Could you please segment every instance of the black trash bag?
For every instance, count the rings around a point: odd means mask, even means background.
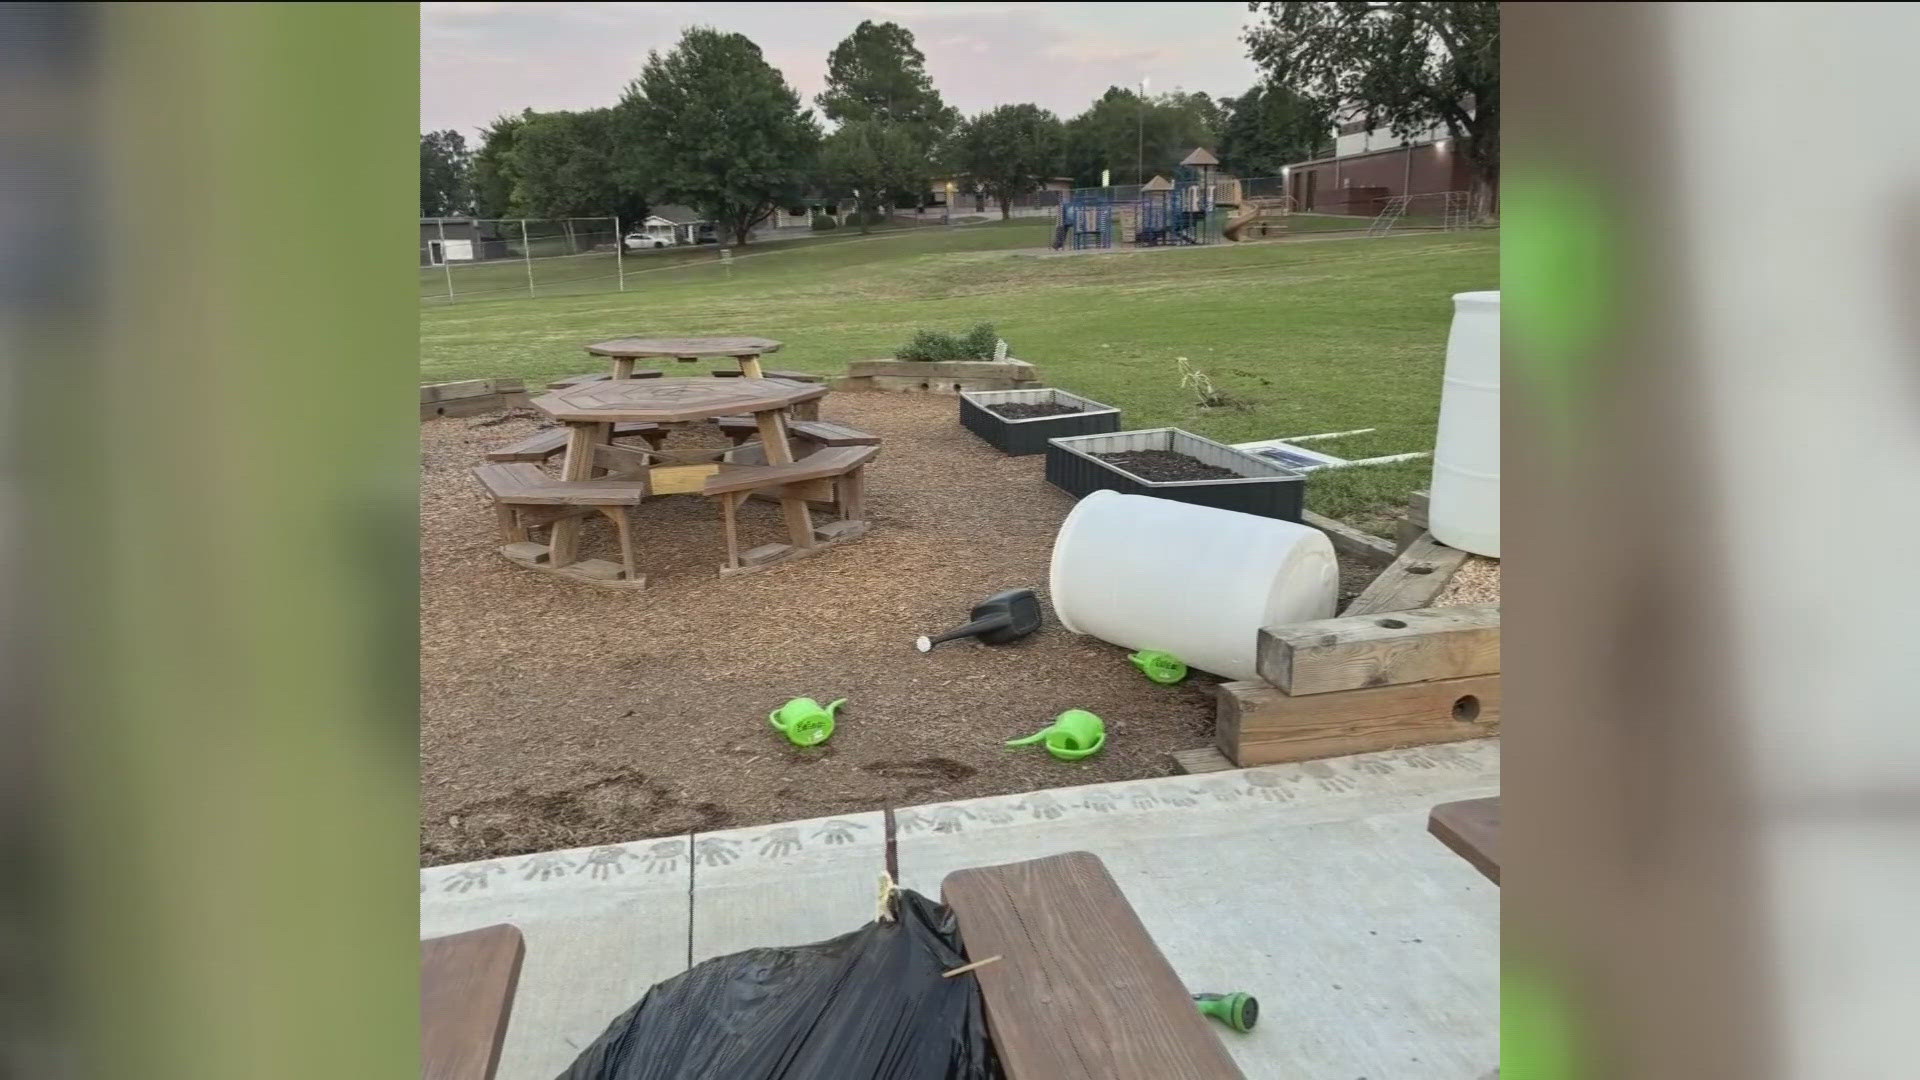
[[[713,959],[652,987],[637,1005],[615,1020],[558,1080],[1004,1080],[990,1044],[977,980],[967,975],[943,979],[942,972],[967,963],[951,910],[909,890],[897,893],[896,921],[872,923],[834,939],[798,947],[753,949]]]

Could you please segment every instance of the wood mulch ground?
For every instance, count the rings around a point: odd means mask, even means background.
[[[719,578],[723,544],[715,507],[700,497],[652,501],[641,510],[645,591],[600,589],[522,570],[499,558],[492,512],[467,473],[486,450],[524,437],[538,426],[529,417],[434,420],[422,423],[421,862],[426,865],[955,799],[1169,774],[1165,753],[1211,742],[1213,680],[1198,676],[1174,688],[1147,682],[1115,646],[1065,633],[1052,618],[1036,636],[1006,647],[957,642],[919,655],[914,637],[962,623],[972,604],[1001,589],[1033,586],[1045,599],[1050,545],[1073,500],[1044,481],[1042,457],[1005,457],[960,428],[953,397],[838,392],[825,399],[822,417],[879,434],[886,442],[869,472],[870,536],[763,572]],[[1101,755],[1073,765],[1000,744],[1039,729],[1065,708],[1088,708],[1106,719],[1111,736]],[[791,697],[848,698],[831,742],[808,751],[793,747],[769,726],[766,714]],[[778,505],[747,503],[743,546],[781,539]],[[618,559],[608,525],[599,519],[585,527],[584,555]],[[676,433],[674,443],[725,442],[707,428]],[[1364,588],[1368,574],[1347,572],[1342,593]]]

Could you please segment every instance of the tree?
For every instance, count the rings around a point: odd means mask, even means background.
[[[1011,200],[1036,189],[1060,170],[1064,140],[1064,127],[1054,114],[1033,104],[1001,105],[966,122],[955,144],[959,167],[1000,205],[1003,220],[1010,218]]]
[[[470,213],[473,209],[470,176],[472,155],[467,148],[463,136],[453,129],[422,134],[420,142],[421,217],[439,217]]]
[[[864,21],[829,54],[826,90],[814,99],[825,117],[836,124],[875,119],[907,126],[925,152],[958,123],[958,111],[946,106],[924,69],[925,56],[917,49],[913,33],[896,24]]]
[[[498,219],[519,215],[514,196],[517,175],[515,165],[515,146],[518,134],[526,123],[535,115],[530,108],[517,115],[502,115],[484,131],[481,148],[473,155],[471,175],[475,213],[481,219]]]
[[[1223,99],[1227,115],[1220,135],[1218,155],[1224,168],[1243,178],[1277,176],[1285,166],[1321,157],[1330,151],[1330,118],[1323,108],[1289,89],[1269,84],[1257,84],[1239,97]]]
[[[1343,0],[1335,3],[1249,3],[1249,10],[1266,14],[1266,21],[1245,32],[1251,58],[1268,72],[1273,83],[1298,88],[1334,115],[1361,118],[1371,127],[1385,126],[1404,139],[1440,123],[1460,145],[1473,172],[1476,211],[1490,213],[1499,176],[1499,4],[1490,2],[1425,3]]]
[[[514,138],[512,203],[524,216],[544,218],[595,218],[616,216],[626,223],[637,223],[647,208],[646,187],[616,136],[616,120],[612,108],[576,112],[562,111],[530,114],[523,119]]]
[[[1168,174],[1192,149],[1215,143],[1222,111],[1208,95],[1178,93],[1144,97],[1132,89],[1111,87],[1084,112],[1066,123],[1066,170],[1083,186],[1099,185],[1102,170],[1110,171],[1115,179],[1133,178],[1140,183],[1157,173]]]
[[[823,141],[819,159],[823,185],[836,193],[845,192],[854,196],[862,233],[870,232],[870,216],[891,201],[892,194],[902,191],[926,191],[928,160],[908,126],[877,119],[849,120]]]
[[[753,42],[741,35],[697,26],[686,31],[671,53],[651,52],[639,78],[630,83],[619,106],[619,128],[636,160],[647,162],[655,190],[664,200],[686,202],[743,245],[750,230],[778,205],[795,199],[820,137],[811,113],[800,109],[799,98]]]

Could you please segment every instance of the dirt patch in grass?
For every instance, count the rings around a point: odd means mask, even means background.
[[[1166,450],[1142,450],[1093,455],[1148,481],[1163,482],[1213,480],[1235,478],[1238,474],[1224,468],[1207,464],[1188,455]]]
[[[1025,403],[1007,403],[987,406],[988,409],[1005,419],[1016,420],[1074,414],[1083,411],[1077,407],[1055,402],[1029,404]]]
[[[1200,675],[1172,688],[1149,683],[1125,660],[1125,650],[1061,630],[1049,606],[1043,630],[1011,646],[953,643],[923,656],[913,638],[963,623],[972,604],[1004,588],[1035,587],[1045,600],[1051,542],[1073,500],[1045,482],[1038,457],[1004,457],[960,427],[951,397],[839,392],[824,399],[822,417],[881,435],[882,451],[869,470],[870,536],[754,575],[717,576],[724,547],[716,507],[694,495],[649,501],[638,514],[644,591],[599,589],[516,568],[498,556],[493,513],[468,473],[485,452],[533,432],[534,419],[438,419],[422,423],[421,861],[427,865],[866,810],[1168,774],[1165,753],[1211,742],[1214,680]],[[1110,742],[1099,756],[1062,764],[1041,751],[1003,748],[1067,708],[1087,708],[1106,719]],[[848,699],[829,744],[799,750],[770,728],[767,713],[799,695]],[[778,506],[752,501],[743,508],[743,547],[782,539]],[[584,527],[583,557],[618,558],[610,526],[595,518]],[[678,430],[668,445],[726,445],[716,430]]]

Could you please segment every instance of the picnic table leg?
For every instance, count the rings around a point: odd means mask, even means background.
[[[769,465],[784,465],[794,463],[783,410],[771,410],[755,414],[765,457]],[[790,489],[782,488],[780,502],[793,547],[809,548],[815,545],[811,517],[805,500],[789,494]]]
[[[635,362],[634,358],[614,358],[613,380],[631,380]]]
[[[593,449],[596,444],[606,442],[611,430],[610,424],[571,423],[561,478],[570,481],[589,480],[593,471]],[[556,569],[578,562],[578,546],[581,518],[577,516],[558,520],[552,525],[548,564]]]
[[[742,355],[736,357],[743,377],[748,378],[762,378],[763,374],[758,355]]]

